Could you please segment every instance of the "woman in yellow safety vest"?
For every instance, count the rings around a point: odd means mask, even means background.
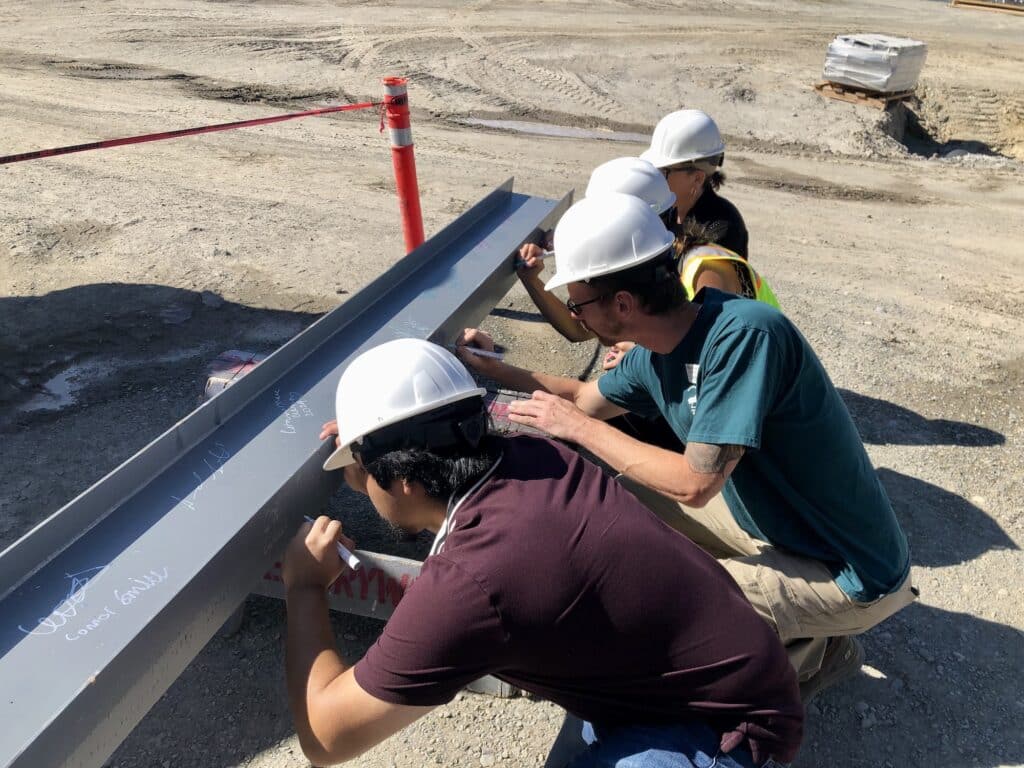
[[[679,268],[681,281],[691,301],[701,288],[710,287],[761,301],[780,309],[780,304],[766,280],[743,257],[728,249],[714,243],[714,234],[711,227],[704,227],[688,222],[682,234],[677,240],[677,247],[681,256]]]

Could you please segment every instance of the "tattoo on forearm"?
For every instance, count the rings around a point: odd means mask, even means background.
[[[698,473],[705,474],[717,474],[723,472],[729,462],[739,459],[744,454],[744,447],[735,445],[722,445],[698,443],[688,443],[684,454],[693,470]]]

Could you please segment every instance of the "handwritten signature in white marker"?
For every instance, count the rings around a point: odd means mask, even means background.
[[[281,390],[274,390],[274,405],[281,411],[285,413],[285,420],[284,425],[279,431],[283,434],[296,434],[297,430],[295,422],[304,417],[313,417],[313,411],[299,395],[299,393],[293,392],[288,393],[287,401],[282,395]]]
[[[35,628],[27,629],[19,623],[18,627],[23,633],[33,635],[48,635],[53,634],[68,623],[72,619],[78,616],[81,605],[85,599],[87,585],[105,570],[108,566],[98,566],[74,573],[66,573],[65,576],[71,581],[67,595],[63,601],[47,616],[39,619]]]
[[[231,456],[230,451],[221,442],[214,442],[214,447],[206,452],[202,459],[205,466],[211,473],[205,480],[199,472],[193,470],[192,475],[198,484],[194,490],[184,497],[179,497],[172,494],[171,499],[185,506],[190,510],[195,511],[199,494],[207,483],[215,480],[224,473],[223,465]]]

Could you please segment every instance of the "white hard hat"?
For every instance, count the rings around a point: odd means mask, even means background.
[[[586,191],[586,197],[609,192],[619,192],[636,196],[645,202],[659,215],[669,210],[676,203],[676,195],[671,191],[663,174],[648,161],[635,157],[620,157],[602,164],[592,171]]]
[[[355,358],[341,375],[336,392],[336,411],[339,445],[322,467],[326,470],[339,469],[355,461],[351,447],[368,435],[382,428],[461,400],[485,394],[485,389],[479,388],[464,366],[452,353],[440,346],[420,339],[404,338],[390,341],[365,351]]]
[[[659,169],[682,163],[720,156],[725,152],[725,146],[717,125],[707,114],[699,110],[687,109],[671,113],[660,120],[654,130],[649,149],[641,154],[641,158],[650,162]]]
[[[650,260],[663,253],[674,243],[674,237],[651,207],[635,196],[619,193],[609,193],[587,197],[573,205],[557,223],[554,234],[555,273],[545,286],[548,291],[571,282],[586,281],[599,276],[625,270]]]

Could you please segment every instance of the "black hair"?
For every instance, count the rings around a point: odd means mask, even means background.
[[[686,294],[680,280],[675,245],[673,244],[657,257],[649,261],[625,270],[592,278],[588,283],[607,298],[620,291],[626,291],[636,296],[644,312],[651,315],[664,314],[687,303]]]
[[[420,483],[430,497],[445,501],[458,489],[467,488],[488,470],[501,453],[500,441],[486,434],[488,421],[486,408],[481,397],[472,397],[386,427],[369,435],[355,448],[366,470],[385,491],[397,479]]]

